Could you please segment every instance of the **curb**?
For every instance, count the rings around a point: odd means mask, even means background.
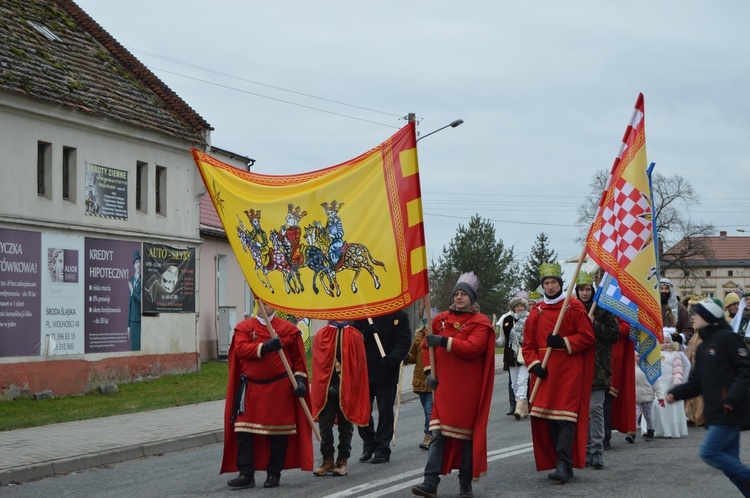
[[[81,455],[79,456],[32,465],[13,468],[0,472],[0,487],[58,475],[64,475],[69,473],[88,469],[161,454],[189,449],[224,441],[223,430],[216,430],[187,436],[177,439],[166,440],[140,445],[118,448],[114,450]]]

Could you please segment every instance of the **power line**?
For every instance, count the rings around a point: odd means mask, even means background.
[[[585,225],[567,224],[539,223],[540,222],[513,221],[504,220],[486,219],[489,221],[499,223],[521,224],[528,225],[552,226],[567,227],[572,227],[581,228]],[[425,212],[424,215],[431,216],[466,220],[470,220],[471,218],[456,216],[446,215],[442,215],[434,213],[429,213]]]
[[[150,67],[149,69],[160,71],[185,78],[215,86],[255,96],[296,106],[313,110],[329,114],[356,120],[387,127],[398,129],[400,128],[397,126],[391,125],[344,114],[331,111],[293,102],[248,91],[210,81],[205,80],[198,78],[189,76],[160,68]]]
[[[249,79],[186,62],[137,49],[128,49],[133,51],[148,55],[155,58],[181,65],[209,73],[274,89],[310,98],[345,106],[367,111],[395,117],[401,119],[402,115],[356,105],[336,100],[318,96],[285,88]]]

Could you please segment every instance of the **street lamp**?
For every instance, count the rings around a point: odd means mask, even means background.
[[[422,139],[427,137],[442,130],[449,127],[454,128],[459,126],[465,122],[461,119],[456,119],[449,124],[420,137],[416,140],[417,142]]]

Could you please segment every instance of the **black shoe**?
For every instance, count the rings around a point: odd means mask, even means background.
[[[555,471],[547,475],[548,479],[558,481],[562,483],[567,483],[572,476],[572,471],[569,473],[564,462],[558,462]]]
[[[459,497],[460,498],[474,498],[474,495],[475,496],[473,492],[471,483],[470,482],[465,484],[460,484]]]
[[[514,415],[516,407],[515,403],[513,403],[512,405],[511,403],[509,410],[506,414],[506,415],[510,416]]]
[[[593,468],[599,470],[604,468],[604,466],[603,457],[601,452],[595,452],[592,456],[592,462],[591,464]]]
[[[264,488],[274,488],[279,486],[280,480],[280,476],[275,475],[271,475],[269,474],[263,485]]]
[[[388,463],[389,461],[389,456],[385,455],[377,455],[377,454],[371,459],[370,463],[375,464]]]
[[[650,441],[652,441],[654,438],[654,430],[647,430],[647,433],[643,436],[645,440]]]
[[[628,434],[625,438],[626,441],[631,444],[635,443],[635,434]]]
[[[415,495],[430,498],[437,498],[437,487],[426,483],[422,483],[411,488],[411,492]]]
[[[227,482],[228,486],[235,488],[251,488],[255,486],[254,476],[248,476],[241,474],[239,476]]]
[[[370,460],[373,456],[373,452],[372,452],[365,450],[362,454],[359,459],[360,462],[366,462]]]

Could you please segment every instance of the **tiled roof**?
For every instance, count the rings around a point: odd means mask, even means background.
[[[10,92],[130,124],[180,139],[206,145],[206,132],[211,129],[210,125],[77,5],[71,0],[1,0],[0,9],[0,92]],[[51,41],[32,26],[28,21],[43,25],[61,40]]]
[[[712,261],[720,262],[723,261],[746,261],[750,265],[750,237],[746,236],[711,236],[702,238],[713,256]],[[665,255],[680,253],[681,248],[685,247],[686,241],[683,239],[665,252]],[[706,256],[693,254],[683,258],[687,261],[706,261]]]
[[[213,204],[210,197],[210,194],[207,193],[202,196],[200,204],[200,229],[215,235],[219,232],[223,235],[224,231],[222,224]]]

